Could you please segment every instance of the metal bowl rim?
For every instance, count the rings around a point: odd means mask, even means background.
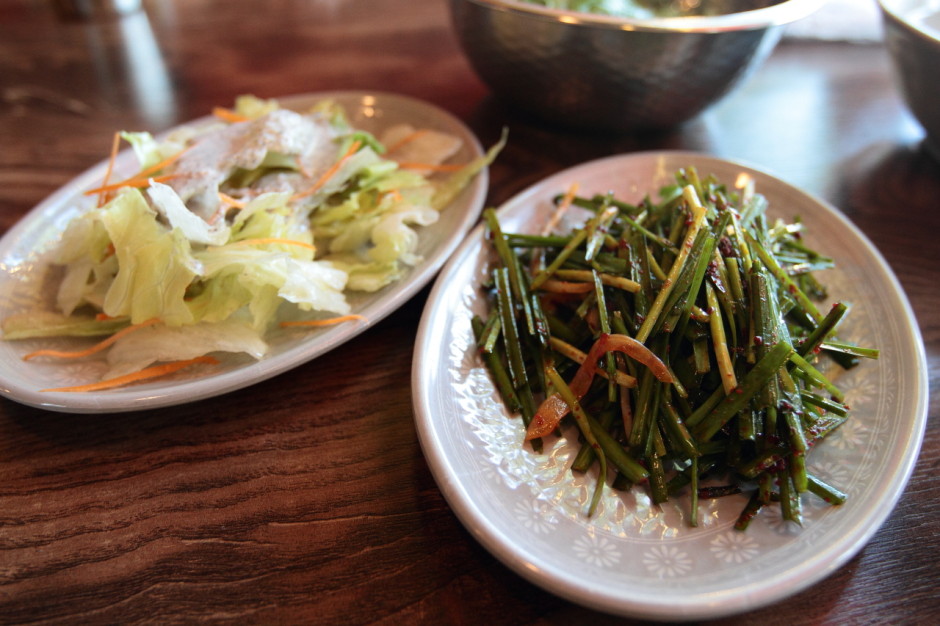
[[[499,11],[582,27],[632,31],[681,33],[713,33],[731,31],[757,30],[780,26],[796,21],[811,14],[822,6],[823,0],[787,0],[767,7],[723,15],[642,19],[616,17],[589,13],[554,9],[518,0],[451,0],[454,4],[461,2],[478,5]]]
[[[903,28],[914,33],[919,37],[934,45],[940,44],[940,35],[934,34],[935,32],[911,21],[905,14],[898,10],[896,1],[891,0],[878,0],[878,4],[885,19],[892,20]]]

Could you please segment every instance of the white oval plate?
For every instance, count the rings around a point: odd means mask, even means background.
[[[79,393],[45,392],[41,389],[94,381],[95,363],[84,362],[71,364],[24,362],[21,356],[41,345],[40,341],[0,342],[0,394],[28,405],[65,412],[112,412],[145,409],[173,405],[211,397],[257,383],[308,361],[344,343],[393,312],[430,281],[479,217],[488,187],[488,174],[483,170],[441,215],[438,223],[421,229],[417,253],[425,259],[401,280],[373,294],[346,294],[354,312],[366,317],[367,323],[355,322],[318,330],[282,330],[269,333],[270,354],[261,361],[237,357],[220,357],[220,365],[187,370],[171,378],[109,391]],[[104,161],[76,178],[33,209],[0,240],[0,317],[37,308],[53,291],[46,278],[51,250],[70,219],[90,206],[82,192],[100,183],[107,165]],[[437,106],[408,97],[387,93],[342,91],[299,95],[279,99],[283,107],[303,109],[320,100],[331,99],[344,106],[352,126],[375,133],[390,125],[406,122],[420,128],[431,128],[449,133],[462,139],[461,149],[452,159],[463,164],[483,154],[479,141],[463,123]],[[117,160],[115,180],[138,170],[131,150],[122,152]],[[70,341],[55,346],[65,350]],[[204,118],[191,123],[198,124],[211,119]]]
[[[608,488],[594,518],[585,515],[596,475],[575,476],[567,469],[576,449],[564,439],[547,439],[543,454],[524,446],[521,420],[508,415],[473,347],[471,316],[486,313],[480,287],[493,256],[479,226],[442,271],[427,303],[416,344],[412,380],[417,427],[422,447],[438,485],[464,525],[485,547],[516,572],[557,595],[601,611],[648,619],[705,619],[746,611],[781,599],[813,584],[841,566],[867,542],[889,513],[906,484],[919,450],[926,421],[927,392],[925,352],[909,305],[893,273],[863,234],[835,209],[773,177],[749,167],[697,154],[666,152],[615,156],[562,171],[520,193],[498,210],[506,232],[536,232],[551,210],[551,199],[577,181],[582,195],[611,192],[631,202],[656,193],[678,168],[695,165],[701,175],[712,173],[731,186],[741,175],[755,179],[757,190],[769,199],[772,214],[789,219],[799,215],[807,225],[809,243],[835,259],[839,268],[820,275],[834,299],[854,302],[841,333],[863,344],[875,338],[882,356],[837,377],[853,409],[851,420],[815,449],[808,459],[810,470],[850,494],[848,502],[835,508],[810,495],[804,496],[805,526],[795,529],[772,509],[762,512],[744,533],[731,528],[747,499],[740,495],[701,502],[699,527],[687,525],[688,497],[655,508],[642,488],[620,493]]]

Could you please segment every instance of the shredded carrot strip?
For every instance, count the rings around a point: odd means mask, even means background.
[[[243,115],[241,115],[231,110],[220,107],[216,107],[212,111],[213,115],[224,121],[231,123],[235,123],[247,121],[250,119]]]
[[[238,200],[224,193],[220,192],[219,191],[218,195],[221,202],[231,207],[242,209],[246,206],[245,202]]]
[[[386,148],[386,154],[392,153],[408,143],[429,132],[428,129],[421,129],[415,131],[404,137],[391,146]]]
[[[294,245],[306,248],[315,251],[316,249],[314,245],[304,242],[295,240],[280,238],[256,238],[252,239],[246,239],[233,242],[229,245],[256,245],[273,244]]]
[[[382,192],[379,197],[379,203],[387,197],[391,197],[394,202],[400,202],[404,199],[400,191],[396,189],[393,189],[388,191]]]
[[[238,200],[224,193],[220,192],[218,194],[221,203],[217,210],[213,213],[207,221],[208,224],[213,224],[226,213],[229,208],[245,209],[246,203]]]
[[[116,160],[120,139],[120,132],[115,132],[113,139],[108,165],[103,180],[102,185],[107,186]],[[99,195],[97,206],[102,207],[106,202],[106,192],[102,191]]]
[[[123,187],[129,187],[144,188],[149,186],[151,178],[139,178],[135,177],[116,183],[109,184],[98,188],[86,191],[84,195],[93,195],[97,193],[108,192],[117,190]],[[175,173],[154,177],[151,180],[158,182],[163,182],[178,177]]]
[[[35,351],[23,356],[23,360],[28,360],[40,356],[47,356],[61,358],[78,358],[88,356],[104,350],[121,338],[141,328],[147,327],[159,323],[158,319],[154,318],[143,322],[128,326],[115,333],[102,341],[86,349],[78,351],[63,351],[48,349]]]
[[[219,360],[208,356],[202,356],[191,359],[171,362],[146,368],[129,374],[88,384],[68,387],[41,389],[45,392],[88,392],[114,388],[137,382],[168,375],[195,364],[217,364]]]
[[[465,166],[461,164],[434,164],[407,162],[399,162],[398,166],[404,169],[422,169],[434,171],[448,172],[459,171]]]
[[[351,314],[327,319],[317,320],[285,321],[280,323],[280,327],[318,327],[338,324],[343,322],[356,320],[364,322],[368,320],[364,316],[356,314]]]
[[[362,142],[357,140],[352,143],[346,153],[329,168],[316,182],[313,186],[302,192],[298,192],[291,197],[292,202],[311,195],[317,191],[338,171],[345,161],[349,158],[358,150]]]
[[[158,163],[148,167],[142,170],[136,174],[120,182],[108,184],[105,182],[101,187],[84,192],[86,196],[99,192],[104,193],[116,190],[124,186],[145,187],[151,174],[165,168],[173,163],[181,157],[189,148],[186,148]],[[162,182],[176,176],[169,173],[168,175],[153,177],[156,182]]]

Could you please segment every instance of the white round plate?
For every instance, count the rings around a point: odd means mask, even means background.
[[[773,507],[760,513],[743,533],[732,528],[747,499],[745,495],[700,502],[698,528],[687,525],[687,495],[656,508],[642,487],[621,493],[608,488],[594,517],[585,516],[597,473],[577,477],[567,468],[577,449],[564,438],[548,438],[541,454],[524,445],[521,418],[509,416],[473,346],[471,315],[487,313],[480,286],[494,257],[479,226],[443,269],[426,305],[415,350],[412,380],[417,428],[424,453],[441,490],[467,529],[490,551],[520,575],[562,597],[604,612],[646,619],[706,619],[738,613],[777,601],[813,584],[841,566],[863,546],[887,517],[905,486],[918,453],[926,421],[927,391],[925,351],[911,309],[894,275],[864,235],[834,208],[767,174],[745,166],[697,154],[668,152],[621,155],[591,162],[554,175],[517,195],[498,210],[505,232],[536,232],[552,210],[551,199],[577,181],[582,196],[613,191],[618,198],[635,202],[648,192],[653,198],[678,168],[695,165],[700,175],[714,174],[730,186],[748,176],[769,200],[772,214],[790,220],[799,215],[806,223],[810,245],[835,258],[838,268],[820,274],[833,298],[854,303],[839,334],[864,345],[877,341],[881,357],[835,377],[853,409],[850,421],[814,449],[808,460],[809,470],[850,494],[847,503],[833,508],[811,494],[804,495],[804,527],[783,521]]]
[[[424,260],[401,280],[372,294],[347,293],[353,312],[362,315],[369,321],[349,323],[312,331],[292,329],[273,331],[268,335],[269,355],[261,361],[238,357],[221,357],[217,366],[195,368],[155,382],[99,392],[44,392],[39,390],[92,381],[89,362],[69,364],[23,361],[22,356],[40,345],[39,341],[0,342],[0,394],[25,404],[65,412],[112,412],[157,408],[207,398],[257,383],[308,361],[344,343],[393,312],[430,281],[479,217],[488,187],[488,175],[484,169],[441,214],[438,222],[421,230],[417,252]],[[103,162],[85,172],[38,205],[0,239],[0,317],[31,310],[47,299],[53,288],[45,279],[53,246],[70,220],[88,207],[91,200],[81,194],[101,182],[107,163]],[[352,126],[375,133],[390,125],[406,122],[416,127],[439,130],[460,137],[463,145],[452,161],[463,164],[484,154],[478,140],[461,121],[434,105],[408,97],[388,93],[340,91],[300,95],[278,99],[283,106],[300,110],[327,98],[344,106]],[[138,168],[131,150],[122,152],[117,159],[115,179],[133,174]],[[55,346],[66,350],[69,341]],[[209,117],[191,123],[205,123]]]

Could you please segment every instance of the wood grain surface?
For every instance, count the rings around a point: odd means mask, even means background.
[[[496,205],[549,174],[591,158],[648,149],[687,149],[751,163],[836,205],[870,237],[899,277],[913,306],[925,342],[931,391],[927,434],[912,479],[891,516],[857,557],[812,588],[776,605],[723,621],[727,624],[858,624],[937,623],[940,574],[940,467],[940,312],[940,166],[919,146],[923,133],[898,97],[884,46],[785,40],[748,82],[706,113],[676,130],[645,135],[588,135],[545,126],[502,104],[472,72],[451,30],[446,2],[431,0],[151,0],[134,16],[65,20],[40,0],[4,0],[0,8],[0,232],[5,231],[46,196],[104,157],[115,129],[164,130],[247,92],[266,97],[339,89],[375,89],[420,97],[458,115],[489,145],[507,125],[513,139],[492,169],[488,204]],[[343,347],[261,385],[193,404],[133,414],[67,415],[41,411],[0,399],[0,623],[352,623],[519,624],[622,623],[555,597],[518,577],[482,548],[455,518],[432,478],[415,436],[410,383],[413,344],[427,288],[397,312]]]

